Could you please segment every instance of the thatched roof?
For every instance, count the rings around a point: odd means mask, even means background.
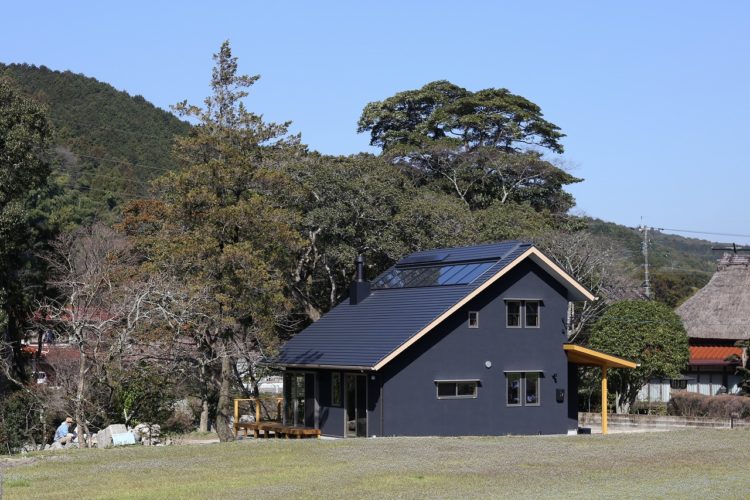
[[[750,339],[750,269],[747,256],[725,256],[719,262],[718,270],[704,287],[675,310],[682,319],[689,337],[707,339],[743,340]]]

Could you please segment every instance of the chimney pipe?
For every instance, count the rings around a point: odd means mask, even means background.
[[[355,261],[356,272],[355,277],[355,281],[352,282],[350,288],[350,304],[355,305],[361,302],[369,296],[370,292],[370,281],[365,281],[364,274],[364,267],[365,261],[363,255],[358,255]]]
[[[356,272],[356,279],[355,277],[356,282],[364,282],[364,258],[360,253],[355,260]]]

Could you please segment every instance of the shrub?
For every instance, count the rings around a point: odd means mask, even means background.
[[[726,395],[710,396],[687,392],[674,393],[668,404],[667,410],[670,415],[674,415],[690,417],[730,418],[733,414],[737,417],[746,419],[750,417],[750,397]]]

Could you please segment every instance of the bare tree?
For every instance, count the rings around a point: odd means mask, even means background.
[[[633,297],[637,287],[617,265],[614,248],[597,239],[585,230],[567,233],[556,232],[541,238],[536,244],[566,272],[589,290],[598,300],[570,304],[568,326],[568,338],[570,342],[580,340],[587,327],[597,318],[611,302]]]
[[[51,252],[44,256],[51,269],[50,285],[58,292],[56,297],[45,299],[40,305],[40,321],[46,326],[51,326],[63,336],[67,336],[79,353],[72,408],[79,431],[90,436],[87,415],[91,410],[87,405],[90,401],[91,380],[104,380],[111,365],[133,350],[133,334],[148,317],[152,285],[135,278],[132,274],[133,255],[130,246],[124,236],[100,224],[95,224],[60,236],[53,242]],[[83,447],[85,441],[79,438],[79,446]]]

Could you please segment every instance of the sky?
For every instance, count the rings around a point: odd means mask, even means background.
[[[637,1],[621,2],[497,1],[316,1],[117,2],[2,1],[3,28],[0,32],[0,62],[34,64],[88,75],[164,108],[184,99],[199,104],[208,93],[213,54],[229,39],[241,73],[262,75],[245,104],[271,121],[290,121],[311,149],[332,155],[371,151],[368,135],[356,133],[356,123],[365,104],[444,78],[471,91],[501,86],[538,104],[547,118],[565,132],[563,162],[572,174],[585,180],[569,189],[578,201],[574,212],[630,226],[644,224],[659,228],[726,233],[734,236],[679,234],[750,245],[746,212],[750,182],[745,150],[750,136],[750,102],[746,97],[750,75],[750,1]]]

